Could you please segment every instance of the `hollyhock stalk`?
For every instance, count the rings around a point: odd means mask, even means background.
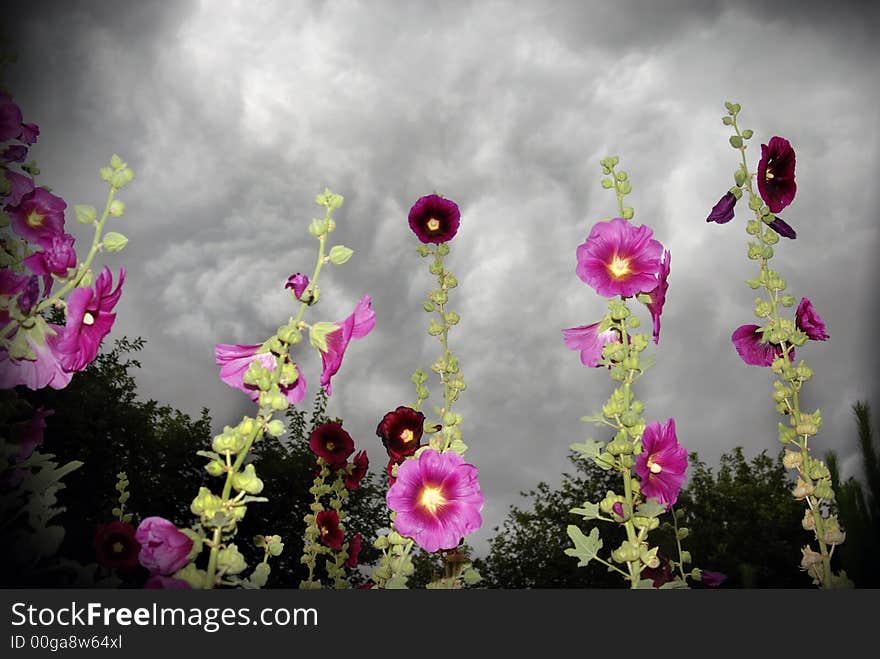
[[[766,323],[764,336],[773,344],[779,346],[781,354],[772,361],[771,370],[777,376],[773,394],[777,412],[788,418],[789,426],[779,423],[779,438],[782,443],[795,447],[795,451],[786,450],[786,465],[797,472],[798,482],[792,496],[806,504],[805,530],[812,531],[820,552],[805,547],[801,568],[811,576],[814,584],[824,588],[851,586],[844,572],[836,575],[830,567],[835,546],[843,543],[846,535],[841,532],[835,515],[824,516],[822,510],[835,499],[830,473],[824,462],[810,456],[809,439],[817,434],[821,426],[820,410],[810,413],[801,410],[800,395],[804,383],[812,378],[813,372],[802,358],[797,365],[792,364],[795,347],[801,347],[810,339],[825,340],[824,325],[818,317],[819,329],[813,326],[815,312],[807,299],[801,302],[795,322],[781,316],[780,307],[791,308],[797,303],[793,296],[785,293],[787,282],[768,265],[774,254],[774,246],[779,240],[779,233],[772,228],[778,221],[752,183],[758,172],[749,172],[746,154],[746,141],[752,137],[752,130],[741,130],[738,123],[740,104],[725,103],[728,113],[723,119],[724,124],[732,127],[734,134],[730,139],[731,146],[740,152],[741,163],[735,175],[736,186],[730,190],[738,197],[747,194],[750,208],[755,214],[755,219],[748,222],[746,229],[749,235],[748,258],[759,262],[759,276],[746,282],[751,289],[763,291],[764,296],[756,301],[755,314]],[[793,150],[788,156],[792,177],[790,197],[794,195],[793,174]],[[809,316],[801,327],[800,317],[805,307],[809,308]],[[773,139],[790,150],[790,145],[779,137]],[[769,167],[763,158],[759,169]]]

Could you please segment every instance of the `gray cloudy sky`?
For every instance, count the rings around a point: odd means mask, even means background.
[[[731,183],[736,158],[720,120],[725,99],[742,103],[742,124],[755,130],[750,165],[773,134],[789,138],[797,152],[797,198],[783,214],[800,236],[779,246],[775,262],[796,296],[808,295],[827,323],[832,340],[799,350],[817,373],[804,396],[805,408],[821,407],[826,422],[815,449],[839,451],[847,474],[858,468],[851,404],[865,398],[877,405],[876,295],[878,132],[880,105],[876,8],[866,15],[857,3],[704,2],[684,2],[252,2],[31,2],[6,24],[20,62],[9,69],[6,84],[41,135],[33,153],[43,172],[40,180],[69,202],[102,205],[106,193],[96,171],[117,151],[137,173],[123,195],[127,215],[112,227],[131,238],[127,249],[104,262],[128,272],[113,336],[142,336],[148,341],[138,378],[141,393],[194,414],[207,405],[219,429],[252,408],[245,396],[218,380],[213,344],[261,342],[287,319],[293,307],[282,286],[291,272],[312,270],[315,245],[305,228],[318,211],[312,198],[326,186],[345,196],[334,238],[356,250],[352,261],[321,276],[324,298],[307,320],[342,320],[365,292],[372,296],[378,324],[370,336],[351,345],[335,384],[329,413],[340,416],[376,470],[386,461],[374,428],[385,412],[414,399],[410,374],[434,361],[439,345],[424,333],[423,298],[433,283],[405,221],[412,201],[434,190],[459,202],[463,220],[448,263],[460,280],[451,305],[463,318],[450,337],[469,385],[460,403],[470,460],[479,467],[486,499],[484,528],[469,539],[480,552],[520,492],[569,469],[568,445],[596,433],[578,420],[601,405],[612,389],[603,371],[585,368],[563,344],[560,329],[599,320],[606,302],[574,275],[575,251],[597,219],[615,214],[615,197],[600,187],[600,158],[615,153],[631,177],[636,215],[672,253],[672,270],[656,366],[637,387],[651,421],[675,417],[680,442],[713,465],[722,453],[742,444],[748,456],[778,449],[769,372],[742,364],[728,338],[735,327],[752,321],[753,293],[741,282],[756,270],[745,256],[745,203],[729,225],[707,225],[705,215]],[[314,393],[320,364],[310,357],[302,362]]]

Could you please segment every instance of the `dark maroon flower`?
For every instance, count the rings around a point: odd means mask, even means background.
[[[77,263],[77,257],[74,247],[75,237],[65,233],[60,235],[55,234],[40,238],[37,242],[44,251],[36,252],[24,259],[23,263],[36,275],[49,275],[54,274],[65,278],[69,269],[75,267]]]
[[[701,582],[705,585],[711,587],[716,587],[721,585],[727,578],[725,574],[718,572],[706,570],[701,570]]]
[[[409,226],[422,243],[444,243],[450,241],[457,233],[460,223],[460,210],[457,203],[434,194],[419,198],[409,211]]]
[[[119,521],[116,521],[100,526],[96,530],[93,542],[99,564],[105,567],[119,570],[124,572],[133,570],[138,564],[138,556],[141,546],[135,536],[135,529],[129,524]]]
[[[770,140],[769,145],[761,145],[762,155],[758,165],[757,182],[760,194],[772,213],[778,213],[792,202],[795,196],[797,187],[795,181],[795,153],[788,140],[774,135]]]
[[[43,188],[36,188],[31,192],[23,196],[19,204],[15,207],[8,209],[8,214],[11,220],[12,229],[20,236],[29,242],[37,243],[39,239],[53,235],[59,235],[63,234],[64,216],[64,211],[67,205],[63,199],[52,194]]]
[[[343,531],[339,527],[339,518],[336,510],[325,510],[317,513],[316,518],[316,524],[319,530],[319,535],[320,541],[334,551],[339,551],[343,543],[344,535]]]
[[[357,568],[359,555],[362,548],[362,535],[358,532],[350,542],[348,552],[349,556],[345,563],[346,567],[353,569]]]
[[[820,341],[824,341],[830,338],[826,331],[826,325],[822,319],[815,310],[811,302],[807,297],[801,299],[796,311],[796,326],[807,335],[809,339]]]
[[[736,195],[728,191],[716,204],[712,209],[706,220],[708,222],[715,222],[719,224],[727,223],[734,218],[734,207],[737,201]]]
[[[361,451],[354,455],[352,462],[352,467],[345,477],[345,484],[346,488],[353,491],[358,489],[360,483],[366,474],[368,469],[368,459],[366,451]]]
[[[641,572],[642,578],[652,580],[654,588],[660,588],[663,584],[673,581],[673,576],[669,560],[664,556],[658,554],[659,563],[657,567],[644,567]]]
[[[409,407],[400,406],[395,410],[387,413],[377,427],[377,434],[382,440],[383,444],[392,460],[397,460],[413,454],[419,447],[423,432],[425,419],[424,414]]]
[[[393,475],[393,468],[397,465],[399,466],[405,458],[401,458],[397,459],[391,457],[386,467],[385,472],[389,479],[389,486],[395,483],[396,479]]]
[[[354,450],[354,443],[348,432],[343,429],[341,424],[336,422],[327,422],[316,428],[312,433],[309,440],[309,447],[316,455],[326,461],[331,470],[335,471],[343,467]]]
[[[170,590],[175,589],[192,589],[191,585],[186,581],[182,579],[178,579],[168,576],[158,574],[154,574],[146,581],[143,587],[145,589],[166,589]]]
[[[0,158],[6,162],[16,162],[20,163],[24,162],[28,152],[28,148],[26,146],[18,144],[14,144],[8,146],[3,152]]]
[[[796,239],[797,235],[795,230],[786,222],[781,218],[777,216],[768,226],[781,236],[791,239]]]
[[[762,334],[758,331],[760,326],[751,324],[741,326],[734,331],[731,338],[738,353],[746,364],[767,367],[771,366],[775,358],[782,355],[783,351],[781,345],[761,342]],[[794,360],[795,350],[792,346],[789,351],[789,359]]]

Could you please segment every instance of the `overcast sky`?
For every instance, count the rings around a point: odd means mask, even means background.
[[[858,473],[852,403],[867,398],[878,408],[876,332],[880,94],[876,9],[865,15],[857,3],[796,2],[617,2],[115,2],[31,2],[5,25],[20,62],[8,69],[5,83],[41,136],[32,151],[43,173],[39,180],[69,202],[102,205],[107,193],[96,173],[116,151],[133,167],[137,179],[121,194],[127,213],[111,227],[131,238],[125,251],[102,262],[128,272],[112,337],[141,336],[147,341],[137,376],[141,394],[196,415],[207,405],[218,429],[253,409],[247,397],[218,380],[214,343],[262,343],[295,309],[283,287],[288,275],[313,268],[316,241],[307,234],[315,194],[327,186],[346,197],[332,238],[356,250],[350,263],[321,274],[322,300],[306,320],[343,320],[365,293],[371,295],[378,322],[369,337],[352,343],[334,384],[329,413],[339,416],[377,470],[387,461],[374,429],[385,412],[415,399],[410,373],[436,359],[438,343],[423,332],[429,319],[420,306],[433,283],[407,224],[408,209],[418,197],[435,191],[458,202],[463,218],[447,264],[461,282],[449,305],[463,317],[449,337],[469,386],[457,408],[486,499],[483,529],[469,538],[480,554],[518,495],[542,479],[556,485],[567,462],[568,444],[602,433],[578,420],[601,406],[613,387],[604,371],[586,368],[563,344],[560,329],[598,321],[607,303],[575,276],[575,250],[598,219],[616,214],[615,196],[600,187],[600,158],[613,153],[632,178],[635,222],[648,224],[673,257],[657,364],[637,386],[649,421],[675,417],[679,441],[711,464],[739,444],[749,457],[778,448],[770,371],[744,365],[729,342],[735,327],[752,322],[753,293],[742,282],[757,271],[745,255],[746,203],[728,225],[706,224],[706,214],[730,185],[737,158],[721,120],[724,100],[742,103],[742,126],[754,129],[750,166],[773,134],[788,138],[797,152],[797,199],[782,215],[798,231],[798,240],[781,242],[774,262],[796,297],[809,296],[826,323],[832,340],[799,349],[817,374],[802,399],[805,409],[821,408],[825,425],[813,448],[840,452],[845,473]],[[303,358],[312,400],[321,362]],[[69,215],[68,226],[86,244],[90,238]]]

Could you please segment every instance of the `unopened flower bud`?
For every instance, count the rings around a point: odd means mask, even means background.
[[[225,471],[225,465],[217,460],[214,460],[207,464],[205,468],[208,473],[213,476],[218,477],[222,475]]]

